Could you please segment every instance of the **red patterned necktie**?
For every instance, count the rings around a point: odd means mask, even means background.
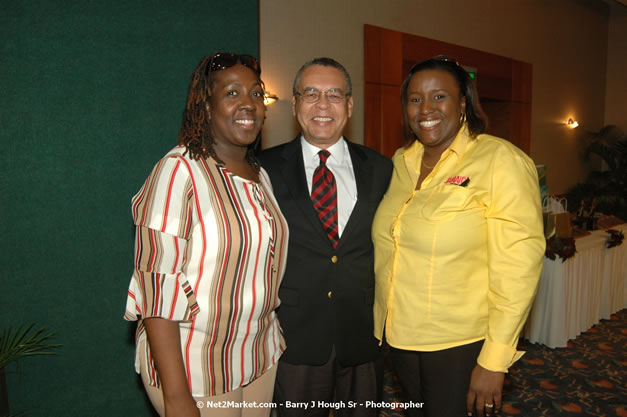
[[[318,152],[320,163],[316,168],[313,175],[311,199],[314,207],[317,212],[324,229],[335,250],[339,240],[338,220],[337,207],[337,186],[333,174],[325,164],[330,154],[327,150],[322,150]]]

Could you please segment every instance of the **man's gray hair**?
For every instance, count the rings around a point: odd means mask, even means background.
[[[299,93],[297,89],[303,72],[307,68],[316,65],[335,68],[341,71],[344,75],[345,82],[346,88],[345,94],[347,97],[352,96],[352,85],[351,81],[350,76],[345,67],[335,60],[331,58],[325,57],[319,57],[311,60],[302,65],[296,74],[295,79],[293,85],[293,95],[297,95]]]

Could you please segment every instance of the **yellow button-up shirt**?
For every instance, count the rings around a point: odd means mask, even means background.
[[[384,329],[387,342],[395,348],[419,351],[436,351],[486,339],[477,362],[487,370],[505,372],[523,354],[515,350],[519,334],[528,314],[542,268],[545,246],[537,172],[531,159],[508,141],[484,134],[472,139],[464,127],[416,191],[424,147],[417,141],[408,148],[400,148],[393,157],[394,171],[390,186],[377,211],[373,226],[376,280],[374,314],[376,337],[382,341]]]

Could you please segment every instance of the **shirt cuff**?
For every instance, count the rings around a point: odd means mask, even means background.
[[[486,339],[476,362],[485,369],[495,372],[508,372],[509,367],[524,355],[525,351],[518,351],[510,345],[496,343]]]
[[[191,321],[193,317],[199,313],[199,307],[194,292],[184,275],[180,273],[175,275],[169,274],[149,273],[136,270],[129,286],[126,309],[124,319],[131,321],[153,317],[158,317],[175,321]]]

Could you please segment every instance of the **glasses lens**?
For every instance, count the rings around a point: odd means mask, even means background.
[[[253,56],[249,55],[240,55],[239,58],[240,62],[245,66],[246,66],[254,71],[260,76],[261,70],[260,66],[258,62]]]
[[[333,90],[328,90],[326,93],[327,100],[332,103],[339,103],[343,101],[345,97],[343,92],[342,92],[338,90],[335,90],[331,89]]]
[[[208,67],[209,71],[213,72],[223,70],[231,67],[237,63],[238,55],[229,53],[216,53],[212,58]]]
[[[231,67],[235,65],[239,62],[243,65],[251,69],[259,75],[261,71],[260,67],[256,59],[250,55],[241,55],[229,53],[220,53],[215,54],[210,61],[206,71],[206,76],[210,72],[220,71]]]
[[[308,103],[313,103],[317,102],[320,98],[320,92],[316,90],[306,90],[301,94],[302,100]]]
[[[311,103],[315,103],[319,101],[322,95],[326,96],[327,101],[331,103],[339,103],[343,101],[346,95],[340,90],[332,89],[323,92],[313,89],[308,89],[310,90],[305,90],[302,94],[298,94],[304,102]]]
[[[437,55],[439,56],[435,56],[433,59],[447,62],[451,62],[455,64],[459,65],[459,64],[456,58],[451,56],[443,55]]]

